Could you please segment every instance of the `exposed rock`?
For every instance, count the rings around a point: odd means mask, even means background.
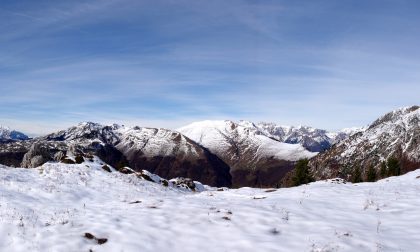
[[[29,150],[24,156],[21,165],[22,167],[29,168],[37,167],[53,159],[54,154],[52,154],[49,148],[41,143],[37,142],[33,143]]]
[[[110,168],[108,167],[110,166],[104,165],[103,164],[102,169],[110,173],[112,172]]]
[[[172,179],[171,182],[173,182],[176,186],[181,187],[186,187],[191,190],[195,192],[196,186],[194,182],[194,181],[188,178],[184,178],[180,177],[181,178]]]
[[[56,161],[60,161],[65,158],[66,155],[65,154],[63,151],[58,151],[58,152],[54,154],[54,160]]]

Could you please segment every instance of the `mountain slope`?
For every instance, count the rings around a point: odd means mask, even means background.
[[[381,117],[372,123],[364,132],[360,132],[339,143],[329,150],[317,156],[310,161],[310,166],[318,179],[340,176],[348,179],[356,167],[361,168],[362,172],[365,172],[369,166],[373,166],[376,170],[379,170],[381,163],[390,157],[397,158],[400,163],[402,172],[407,172],[420,166],[420,110],[418,106],[413,106],[392,111]]]
[[[231,172],[234,186],[263,186],[279,184],[284,175],[293,168],[294,161],[304,158],[309,158],[317,154],[308,151],[298,144],[287,144],[268,137],[262,134],[255,128],[249,127],[249,125],[237,123],[230,121],[203,121],[201,122],[196,122],[178,129],[178,131],[205,147],[218,156],[231,167]]]

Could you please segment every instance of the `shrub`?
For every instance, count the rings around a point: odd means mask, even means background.
[[[75,162],[78,164],[80,164],[84,162],[84,160],[83,156],[79,155],[78,154],[75,158]]]
[[[169,185],[168,181],[166,180],[162,180],[161,183],[163,186],[168,187]]]

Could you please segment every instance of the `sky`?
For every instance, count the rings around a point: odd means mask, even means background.
[[[1,0],[0,5],[0,123],[33,135],[44,134],[71,126],[83,121],[168,128],[173,129],[195,121],[210,119],[221,119],[275,122],[284,125],[305,125],[331,130],[368,124],[384,113],[401,107],[420,104],[420,0],[313,1],[229,0],[94,0],[88,1]]]

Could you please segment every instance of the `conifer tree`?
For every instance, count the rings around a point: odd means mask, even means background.
[[[297,186],[302,184],[306,184],[315,181],[310,173],[308,165],[308,161],[307,159],[303,159],[298,161],[295,167],[294,175],[292,178],[293,186]]]
[[[388,174],[387,165],[386,167],[386,163],[384,160],[381,164],[380,172],[380,176],[381,178],[385,178]]]
[[[374,165],[370,165],[367,171],[367,175],[366,176],[367,182],[372,182],[376,181],[376,171],[373,166]]]
[[[388,172],[388,176],[396,176],[400,175],[400,166],[399,162],[396,158],[392,157],[389,157],[387,161]]]
[[[362,176],[361,172],[360,167],[357,166],[354,170],[352,176],[352,183],[358,183],[363,182]]]

